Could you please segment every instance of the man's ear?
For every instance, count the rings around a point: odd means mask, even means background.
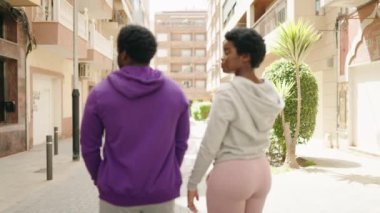
[[[128,57],[127,53],[125,52],[127,51],[121,51],[123,52],[119,53],[120,57],[123,61],[126,61]]]
[[[127,64],[131,64],[132,62],[132,61],[127,52],[126,51],[122,51],[119,55],[120,55],[120,59],[126,63]]]

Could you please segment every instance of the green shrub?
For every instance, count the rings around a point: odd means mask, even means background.
[[[301,122],[299,138],[298,139],[298,143],[306,143],[312,136],[315,128],[318,102],[318,89],[317,82],[310,69],[306,64],[301,64],[300,68],[301,86],[301,94],[302,98],[301,107]],[[276,61],[267,67],[264,74],[265,78],[273,82],[276,81],[284,81],[288,83],[295,83],[291,90],[291,95],[286,98],[284,112],[286,121],[290,122],[291,135],[293,138],[296,126],[297,110],[297,94],[295,70],[294,64],[289,61],[284,59],[281,59]],[[271,144],[271,147],[278,151],[282,151],[283,156],[285,156],[286,150],[285,143],[285,139],[283,135],[283,131],[281,118],[279,115],[275,122],[272,139],[274,138],[277,140],[271,140],[271,143],[277,143],[277,145]]]
[[[205,120],[207,118],[211,108],[211,103],[209,102],[193,102],[191,106],[191,111],[192,117],[196,120]]]

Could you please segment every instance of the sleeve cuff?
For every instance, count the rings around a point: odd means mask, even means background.
[[[197,189],[197,184],[194,184],[189,182],[187,186],[187,189],[190,191],[196,191]]]

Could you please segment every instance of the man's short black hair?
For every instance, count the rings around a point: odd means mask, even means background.
[[[127,25],[120,30],[117,41],[118,53],[125,51],[130,58],[135,62],[141,64],[149,64],[151,59],[155,55],[157,48],[157,44],[156,40],[154,36],[147,28],[137,25]]]
[[[266,47],[263,39],[261,35],[256,32],[255,30],[246,28],[235,28],[225,34],[225,39],[233,43],[237,51],[238,55],[245,54],[249,54],[251,59],[251,66],[254,68],[258,68],[261,63],[264,59],[266,52]]]

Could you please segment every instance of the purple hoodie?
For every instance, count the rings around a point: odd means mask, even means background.
[[[189,135],[189,122],[188,101],[179,87],[172,81],[167,78],[159,71],[154,70],[148,66],[125,66],[121,70],[111,73],[109,77],[93,88],[88,97],[81,126],[81,149],[85,164],[95,184],[99,188],[100,198],[115,205],[122,206],[130,206],[154,204],[168,201],[178,197],[181,183],[180,167],[187,147],[187,142]],[[104,132],[105,142],[102,148],[102,138]],[[104,154],[100,154],[101,147]]]

